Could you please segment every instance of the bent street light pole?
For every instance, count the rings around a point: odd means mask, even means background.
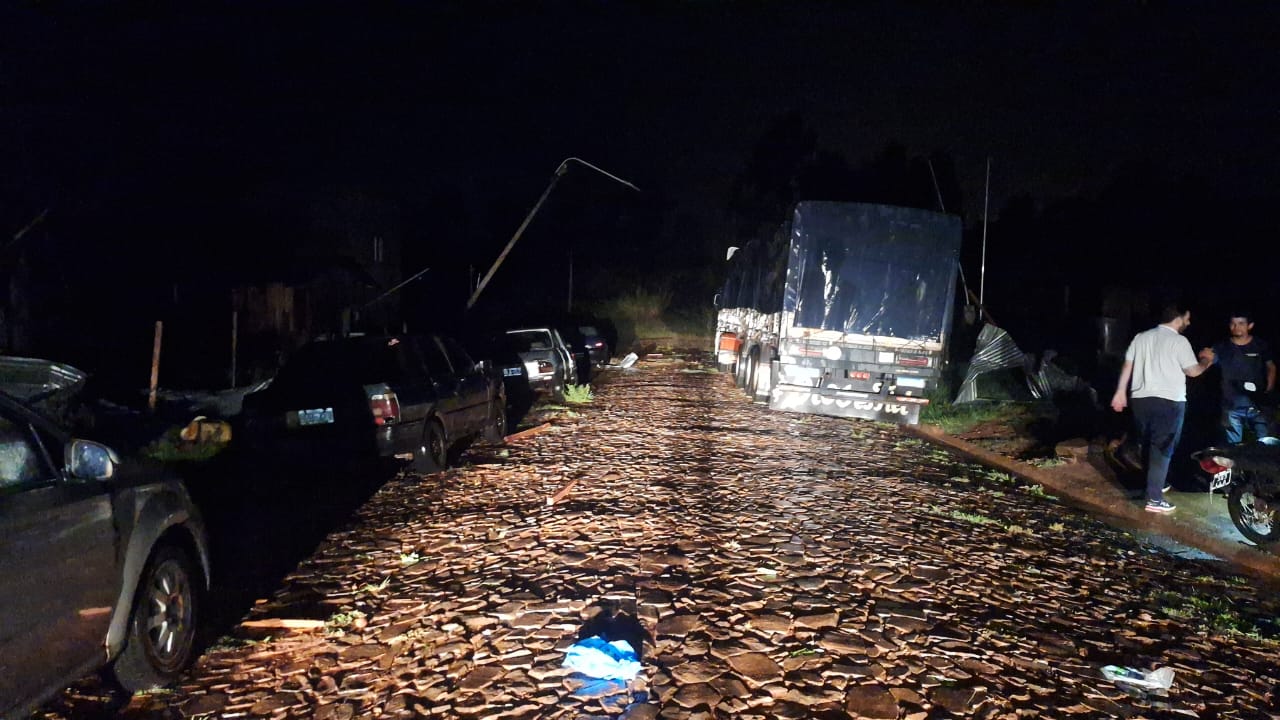
[[[638,187],[594,165],[575,157],[568,157],[558,166],[552,179],[534,206],[526,216],[523,221],[486,274],[477,286],[466,305],[466,309],[471,309],[490,280],[530,223],[559,180],[567,171],[569,162],[576,162],[600,173],[638,192],[640,191]]]

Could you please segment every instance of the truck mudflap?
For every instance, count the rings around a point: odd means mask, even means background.
[[[929,402],[922,398],[909,398],[787,385],[777,385],[771,391],[769,409],[842,417],[858,418],[912,425],[918,424],[921,410]]]

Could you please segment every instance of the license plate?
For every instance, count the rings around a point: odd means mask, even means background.
[[[305,426],[327,424],[334,424],[334,415],[333,408],[319,408],[302,410],[298,411],[298,425]]]
[[[503,373],[504,377],[513,377],[521,375],[521,367],[514,367],[512,368],[504,368]]]
[[[1232,471],[1228,468],[1214,475],[1210,483],[1209,493],[1230,485]]]

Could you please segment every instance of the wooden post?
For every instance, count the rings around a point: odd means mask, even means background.
[[[155,328],[153,350],[153,355],[150,380],[149,408],[153,413],[156,409],[157,399],[158,375],[161,350],[163,321],[156,321]]]
[[[237,378],[237,352],[238,330],[238,311],[233,310],[231,321],[231,345],[230,368],[230,387],[235,389]]]

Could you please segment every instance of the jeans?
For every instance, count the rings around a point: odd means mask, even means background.
[[[1226,444],[1237,444],[1243,441],[1243,427],[1246,423],[1252,428],[1256,437],[1260,438],[1270,435],[1267,418],[1256,406],[1224,408],[1222,415],[1222,425]]]
[[[1186,403],[1153,397],[1132,399],[1130,405],[1132,409],[1137,431],[1137,440],[1140,444],[1142,457],[1147,465],[1146,498],[1149,502],[1163,500],[1163,490],[1171,459],[1179,441],[1184,419]]]

